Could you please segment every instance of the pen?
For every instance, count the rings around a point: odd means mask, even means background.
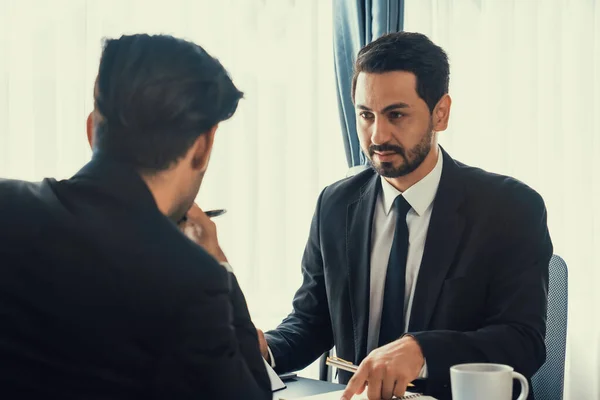
[[[214,218],[222,215],[226,213],[228,211],[225,209],[217,209],[213,210],[209,210],[204,213],[210,218]],[[179,224],[180,224],[187,221],[187,215],[184,215],[178,223]]]
[[[204,213],[210,218],[212,218],[220,216],[226,213],[228,211],[225,209],[217,209],[213,210],[209,210]]]
[[[355,373],[357,370],[358,368],[359,367],[350,362],[337,357],[327,357],[326,362],[326,364],[348,372]],[[414,387],[413,383],[409,383],[408,386],[410,387]]]
[[[326,364],[337,368],[343,370],[353,373],[357,371],[358,367],[350,362],[344,360],[336,357],[327,357],[326,362]]]

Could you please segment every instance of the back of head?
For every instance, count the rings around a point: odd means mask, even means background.
[[[131,165],[141,171],[153,173],[165,170],[183,156],[199,136],[220,122],[231,117],[235,111],[242,94],[235,86],[220,62],[211,56],[200,46],[171,36],[139,34],[107,40],[102,55],[94,94],[95,102],[95,117],[94,150],[114,159]]]
[[[394,71],[404,71],[413,73],[417,79],[417,93],[426,103],[431,113],[443,95],[448,94],[449,80],[449,64],[447,55],[442,48],[436,45],[426,36],[420,33],[404,32],[398,32],[385,35],[370,43],[360,50],[356,60],[352,88],[352,95],[354,99],[357,78],[360,72],[377,74]]]

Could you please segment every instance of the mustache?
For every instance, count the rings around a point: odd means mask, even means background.
[[[376,151],[379,152],[387,152],[391,151],[399,154],[404,157],[405,157],[405,151],[402,147],[390,144],[384,144],[380,145],[373,145],[369,146],[369,152],[370,156],[373,156]]]

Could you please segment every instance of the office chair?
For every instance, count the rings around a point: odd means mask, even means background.
[[[536,399],[545,400],[562,400],[563,396],[566,343],[568,300],[568,271],[566,263],[561,257],[554,255],[551,259],[549,266],[549,282],[546,338],[545,339],[547,356],[544,364],[532,378],[532,390]]]

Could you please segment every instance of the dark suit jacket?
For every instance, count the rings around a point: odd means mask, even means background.
[[[244,298],[234,277],[198,246],[186,238],[170,220],[160,213],[148,188],[135,171],[117,163],[96,158],[71,179],[58,182],[49,178],[40,184],[0,180],[0,399],[36,398],[53,399],[179,399],[228,398],[271,399],[270,383],[259,351],[256,331],[250,319]]]
[[[545,207],[542,199],[535,191],[518,181],[461,164],[442,152],[444,159],[442,176],[435,200],[413,301],[409,331],[421,345],[429,369],[424,391],[442,399],[449,398],[449,369],[452,365],[468,362],[490,362],[508,364],[530,378],[544,362],[548,268],[552,247],[547,228]],[[373,214],[380,183],[374,170],[370,169],[325,188],[319,198],[302,264],[303,284],[294,297],[293,311],[276,330],[267,333],[267,340],[275,359],[278,372],[301,369],[335,345],[338,356],[358,364],[366,357],[370,282],[369,265]],[[340,371],[340,381],[346,382],[350,375]]]

